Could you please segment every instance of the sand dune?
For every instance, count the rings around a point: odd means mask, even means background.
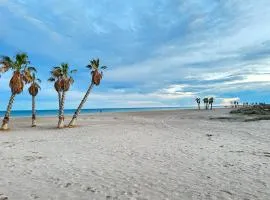
[[[228,109],[219,109],[221,110],[209,111],[186,110],[180,111],[160,111],[133,113],[112,113],[81,116],[78,122],[80,126],[76,128],[59,130],[54,128],[57,122],[57,118],[39,118],[40,127],[34,128],[29,127],[31,120],[27,118],[20,118],[12,119],[11,127],[13,131],[5,132],[0,132],[0,199],[4,199],[5,196],[13,200],[44,199],[78,199],[82,200],[97,199],[180,199],[251,199],[270,200],[270,121],[245,122],[222,120],[209,120],[210,117],[228,116]],[[17,125],[14,127],[15,120]]]

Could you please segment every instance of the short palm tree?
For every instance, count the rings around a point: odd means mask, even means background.
[[[212,111],[212,105],[214,101],[214,99],[215,98],[211,97],[208,99],[208,103],[209,103],[211,107],[210,108]]]
[[[32,127],[36,127],[36,115],[35,102],[35,98],[39,91],[41,89],[39,84],[41,83],[41,80],[37,78],[36,77],[35,73],[32,73],[32,79],[31,84],[28,90],[30,95],[32,96]]]
[[[4,72],[10,70],[14,71],[11,79],[9,83],[9,87],[11,88],[11,95],[9,101],[3,121],[2,126],[2,130],[7,130],[9,121],[10,114],[14,100],[16,95],[20,94],[23,90],[24,89],[24,85],[30,83],[32,79],[31,72],[35,71],[37,70],[33,67],[28,66],[30,63],[28,59],[28,57],[26,53],[20,53],[16,54],[16,55],[14,59],[13,59],[7,56],[2,57],[2,64],[4,61]]]
[[[209,104],[208,99],[209,98],[204,98],[203,101],[205,105],[205,108],[207,111],[208,107],[208,102]]]
[[[99,70],[99,69],[103,70],[107,68],[106,66],[99,66],[99,59],[94,59],[89,61],[91,62],[86,66],[90,71],[91,69],[91,81],[87,91],[79,105],[74,114],[71,121],[70,120],[69,127],[74,127],[76,123],[77,118],[81,110],[89,95],[92,89],[95,85],[97,86],[99,85],[101,80],[103,76],[103,72]]]
[[[200,98],[198,97],[194,100],[196,101],[198,105],[198,109],[200,110]]]
[[[64,105],[66,92],[69,90],[70,86],[74,83],[74,79],[70,76],[78,70],[69,70],[69,65],[66,63],[62,63],[60,66],[54,67],[52,71],[51,72],[51,77],[47,80],[55,82],[54,84],[55,90],[56,90],[58,94],[59,106],[59,115],[58,128],[63,128],[64,126]]]

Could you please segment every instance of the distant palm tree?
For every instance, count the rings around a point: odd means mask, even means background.
[[[35,72],[37,70],[33,67],[27,66],[31,63],[30,62],[26,53],[20,53],[16,54],[16,55],[14,59],[13,59],[7,56],[2,57],[1,63],[4,63],[4,65],[1,69],[1,71],[7,72],[5,71],[12,70],[13,74],[9,84],[9,86],[11,89],[11,95],[6,111],[5,116],[3,120],[2,127],[3,130],[7,130],[9,121],[10,114],[14,100],[16,95],[21,93],[24,89],[24,85],[30,83],[32,80],[31,72]]]
[[[210,97],[208,101],[211,106],[210,108],[212,111],[212,105],[214,101],[214,98],[212,97]]]
[[[31,84],[28,90],[30,95],[32,96],[32,127],[36,127],[36,115],[35,102],[35,98],[39,91],[41,89],[39,84],[41,83],[41,80],[37,78],[36,77],[35,73],[32,73],[32,79]]]
[[[97,86],[99,85],[101,80],[103,76],[103,72],[98,70],[100,69],[99,68],[103,70],[107,68],[106,66],[99,66],[99,59],[94,59],[90,61],[90,62],[87,66],[88,69],[91,70],[91,81],[88,89],[86,93],[78,107],[75,112],[72,119],[69,124],[69,127],[74,127],[76,122],[76,120],[81,110],[89,95],[91,91],[95,84]]]
[[[205,105],[205,108],[207,111],[208,107],[208,98],[204,98],[203,101]]]
[[[234,101],[234,105],[235,109],[237,107],[236,104],[237,106],[237,101]]]
[[[71,84],[72,85],[74,83],[74,79],[71,76],[71,74],[76,72],[78,70],[69,70],[69,65],[66,63],[62,63],[60,66],[54,67],[52,71],[51,72],[51,76],[48,80],[52,82],[56,82],[54,84],[55,90],[56,90],[58,94],[59,106],[59,115],[58,128],[63,128],[64,126],[64,109],[65,95],[68,90],[69,90]]]
[[[200,98],[197,97],[195,100],[196,101],[198,105],[198,109],[200,110]]]

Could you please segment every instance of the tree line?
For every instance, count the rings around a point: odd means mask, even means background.
[[[8,56],[1,56],[0,63],[0,73],[6,73],[8,70],[13,72],[10,80],[9,85],[11,93],[5,114],[2,123],[1,129],[6,131],[9,127],[8,126],[13,103],[17,95],[21,94],[24,89],[25,85],[30,85],[28,89],[29,94],[32,96],[32,127],[36,127],[36,108],[35,104],[36,100],[35,98],[38,94],[41,88],[40,86],[41,80],[37,76],[37,69],[31,65],[28,55],[25,53],[17,53],[13,58]],[[64,128],[64,106],[66,94],[69,91],[70,87],[74,82],[72,75],[78,71],[75,69],[70,69],[69,63],[62,63],[58,66],[53,67],[50,72],[50,76],[48,80],[54,84],[54,88],[58,95],[58,128]],[[88,88],[83,98],[77,108],[71,120],[68,124],[68,127],[73,127],[76,125],[76,121],[82,108],[88,97],[93,87],[99,85],[101,81],[103,76],[103,71],[108,67],[104,66],[100,66],[100,62],[99,59],[93,59],[89,61],[86,67],[90,70],[90,83]]]
[[[210,110],[212,110],[214,101],[214,98],[212,97],[209,98],[205,97],[204,99],[203,97],[203,102],[205,106],[205,109],[208,110],[209,108],[210,105]],[[201,102],[201,98],[197,97],[195,100],[198,106],[199,111],[201,108],[200,106]]]

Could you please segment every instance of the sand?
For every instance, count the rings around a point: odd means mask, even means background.
[[[209,118],[229,115],[227,108],[211,111],[184,110],[180,111],[158,111],[134,113],[108,113],[80,116],[78,128],[58,130],[54,128],[57,123],[57,118],[38,118],[39,128],[30,128],[31,118],[16,118],[11,121],[11,132],[0,132],[0,199],[7,197],[12,200],[45,199],[74,200],[105,199],[149,199],[153,200],[166,199],[175,199],[179,200],[192,199],[239,199],[243,200],[270,199],[270,121],[243,122],[228,120],[210,120]]]

